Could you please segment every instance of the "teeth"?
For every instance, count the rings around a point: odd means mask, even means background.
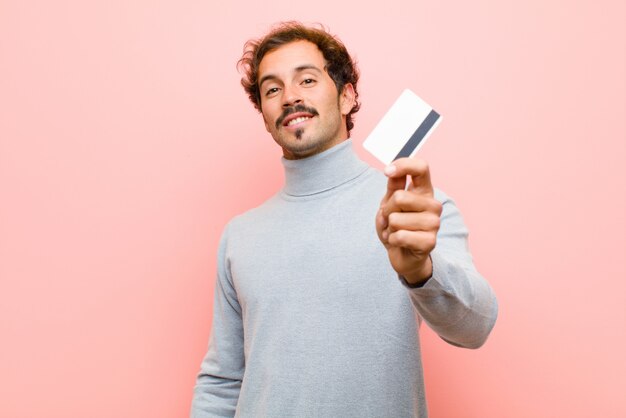
[[[287,126],[291,126],[291,125],[299,123],[304,121],[308,119],[310,119],[310,117],[297,117],[299,118],[292,119],[292,120],[288,122]]]

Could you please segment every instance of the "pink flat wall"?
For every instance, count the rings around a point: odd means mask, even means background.
[[[362,107],[353,135],[357,147],[402,89],[410,86],[444,115],[444,121],[420,154],[430,161],[435,184],[456,198],[471,231],[471,246],[478,265],[498,293],[501,314],[489,342],[477,352],[450,347],[427,329],[422,330],[429,406],[433,417],[626,417],[626,308],[626,57],[625,5],[623,1],[446,1],[336,2],[253,1],[225,3],[202,1],[0,1],[0,416],[10,418],[187,417],[196,372],[210,331],[216,245],[223,225],[234,215],[262,202],[282,185],[280,154],[240,87],[235,65],[245,41],[264,32],[273,21],[292,19],[324,23],[344,40],[360,62]]]

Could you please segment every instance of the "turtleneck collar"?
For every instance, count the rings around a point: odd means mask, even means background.
[[[348,139],[321,153],[300,160],[288,160],[282,157],[282,161],[285,171],[285,184],[283,192],[291,196],[307,196],[323,192],[332,189],[357,177],[370,167],[356,156],[352,148],[352,141]]]

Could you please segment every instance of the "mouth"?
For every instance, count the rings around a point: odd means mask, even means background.
[[[315,116],[311,114],[296,113],[296,114],[291,115],[284,120],[282,124],[283,127],[294,127],[303,123],[313,118]]]
[[[283,113],[276,121],[276,128],[284,127],[288,128],[297,126],[305,123],[314,117],[319,115],[317,111],[313,108],[304,106],[299,104],[294,107],[286,108]]]

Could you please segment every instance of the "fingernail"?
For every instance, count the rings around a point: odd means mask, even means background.
[[[387,241],[388,235],[389,235],[388,230],[384,230],[381,235],[382,235],[383,240]]]
[[[384,168],[384,174],[388,176],[393,175],[396,171],[397,169],[395,165],[389,165]]]

